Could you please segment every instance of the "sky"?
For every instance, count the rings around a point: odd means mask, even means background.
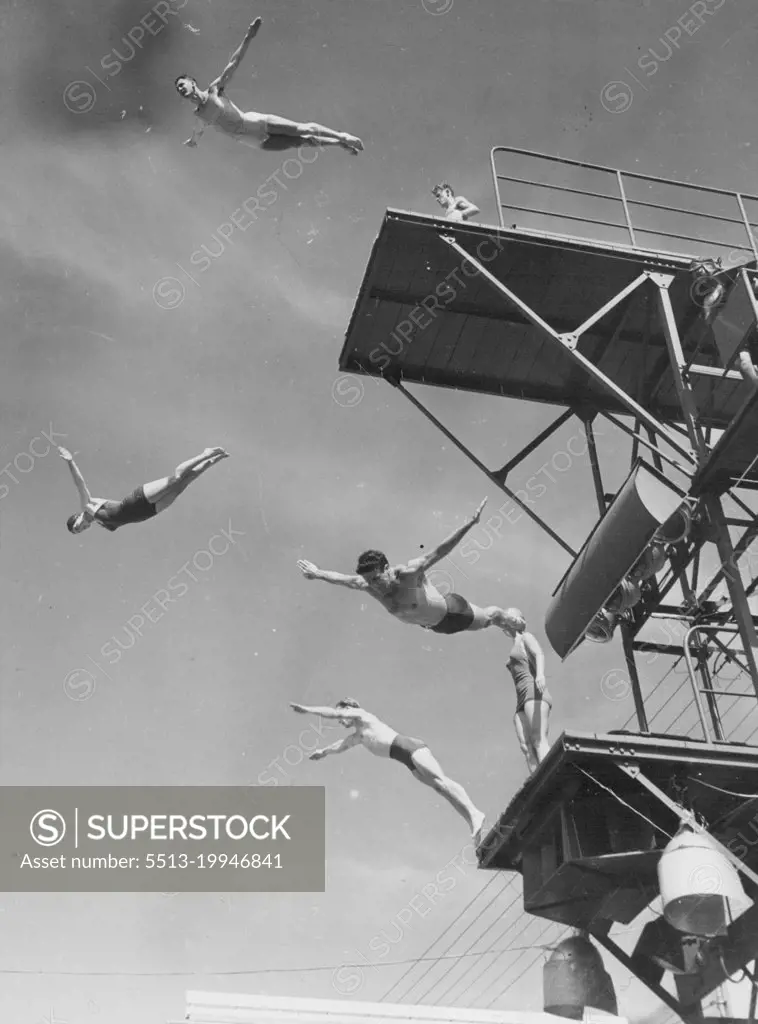
[[[725,188],[755,191],[754,117],[756,14],[748,0],[712,0],[693,34],[672,27],[694,22],[683,0],[278,0],[187,0],[135,49],[123,39],[155,5],[141,0],[67,0],[54,6],[2,0],[0,70],[4,91],[0,259],[5,346],[0,391],[2,614],[0,777],[4,785],[254,785],[304,729],[287,701],[327,703],[349,693],[403,732],[421,736],[493,820],[527,776],[511,725],[514,699],[500,633],[437,638],[403,626],[359,596],[302,579],[296,560],[350,572],[358,551],[378,546],[399,562],[440,541],[487,497],[501,505],[488,480],[391,388],[366,378],[356,400],[345,401],[336,362],[374,238],[388,207],[435,214],[430,187],[443,178],[480,207],[482,223],[498,222],[488,158],[492,145],[507,145]],[[327,787],[327,891],[322,894],[2,894],[0,962],[0,1012],[8,1024],[161,1022],[182,1017],[186,988],[379,1000],[404,971],[385,962],[418,959],[475,897],[504,931],[502,943],[534,949],[546,923],[521,917],[517,881],[465,870],[445,897],[398,927],[398,915],[467,844],[463,824],[436,796],[361,750],[320,764],[298,760],[279,771],[281,784]],[[620,729],[633,714],[619,644],[583,647],[562,665],[544,640],[544,612],[568,558],[523,517],[504,528],[475,565],[442,564],[454,586],[478,604],[517,604],[545,648],[554,707],[552,731]],[[192,126],[191,108],[173,90],[176,74],[214,78],[256,14],[265,22],[229,92],[239,106],[327,124],[363,138],[363,155],[330,149],[274,186],[277,198],[250,225],[231,228],[231,215],[283,168],[282,154],[252,151],[208,131],[196,151],[181,147]],[[93,493],[116,499],[209,446],[222,445],[233,455],[197,482],[166,515],[138,528],[69,536],[64,521],[77,507],[75,490],[44,434],[73,450]],[[501,464],[558,414],[554,408],[431,390],[420,398],[486,460]],[[573,455],[568,469],[554,472],[538,511],[578,549],[595,518],[588,461]],[[128,621],[225,528],[235,543],[136,639]],[[508,953],[484,979],[503,1008],[541,1009],[540,961]],[[514,487],[566,449],[579,426],[569,424],[513,476]],[[613,487],[624,479],[625,441],[610,427],[597,440]],[[653,1011],[658,1002],[608,962],[625,1011]],[[448,969],[443,962],[413,992],[443,993]],[[370,963],[340,988],[331,969],[362,957]],[[646,686],[663,676],[662,661],[643,668]],[[119,660],[109,665],[98,652],[120,640]],[[371,942],[392,935],[390,954],[380,958]]]

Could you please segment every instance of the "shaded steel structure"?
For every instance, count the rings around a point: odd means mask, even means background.
[[[686,1022],[701,1022],[701,1001],[756,956],[758,949],[758,847],[753,829],[758,811],[758,796],[743,797],[726,793],[739,778],[742,790],[758,794],[758,758],[754,749],[736,744],[715,745],[673,737],[620,733],[601,735],[566,732],[558,739],[536,773],[521,788],[479,849],[481,868],[521,872],[523,878],[525,911],[543,918],[571,925],[591,935]],[[609,935],[614,923],[629,924],[658,896],[657,864],[665,846],[682,824],[707,832],[740,871],[743,888],[755,904],[730,925],[726,934],[709,940],[700,939],[689,963],[682,937],[661,918],[643,932],[631,957]],[[675,968],[676,997],[660,985],[665,972],[662,960]]]
[[[661,851],[659,832],[671,833],[682,821],[707,830],[722,844],[758,809],[758,748],[728,742],[719,710],[720,683],[712,661],[718,653],[743,670],[751,685],[728,696],[755,703],[758,690],[755,624],[748,600],[758,582],[745,576],[744,557],[758,530],[748,499],[758,485],[758,394],[738,370],[740,352],[751,349],[758,331],[758,252],[753,228],[758,222],[758,197],[499,147],[491,152],[499,225],[487,226],[388,210],[373,248],[338,363],[343,373],[382,377],[420,411],[565,552],[571,562],[549,605],[545,632],[562,659],[585,640],[621,636],[634,698],[638,733],[613,737],[563,736],[483,844],[482,867],[523,872],[528,912],[587,929],[688,1022],[701,1020],[701,1000],[730,973],[758,956],[758,909],[742,914],[717,947],[704,945],[677,978],[677,998],[662,989],[657,946],[682,945],[681,935],[647,933],[634,957],[627,957],[608,937],[613,922],[630,922],[656,895],[655,867]],[[586,431],[598,521],[579,552],[507,482],[512,471],[573,416]],[[556,420],[503,466],[487,466],[408,389],[421,384],[549,404],[560,409]],[[686,659],[703,740],[652,734],[635,657],[650,650]],[[592,425],[602,417],[630,436],[630,474],[615,496],[606,493]],[[649,644],[638,637],[646,622],[664,615],[679,622],[681,640]],[[728,850],[751,897],[757,892],[752,855],[741,859]],[[692,782],[694,776],[738,795],[725,799]],[[706,574],[706,552],[718,553],[718,568]],[[713,594],[725,585],[729,599],[717,603]],[[577,223],[583,235],[561,233]]]

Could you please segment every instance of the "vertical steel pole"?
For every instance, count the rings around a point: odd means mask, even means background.
[[[621,625],[621,633],[623,648],[630,680],[639,730],[642,733],[649,733],[650,729],[646,715],[637,668],[634,650],[629,628],[625,623]]]

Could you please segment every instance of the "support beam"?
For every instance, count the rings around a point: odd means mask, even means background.
[[[746,527],[746,531],[733,547],[733,562],[722,562],[719,568],[699,596],[700,605],[707,600],[727,574],[726,564],[735,569],[739,560],[749,547],[758,534],[758,524],[754,521]],[[728,526],[730,521],[724,516],[724,523]]]
[[[702,1000],[738,970],[756,958],[758,951],[758,904],[754,904],[733,922],[727,930],[727,935],[719,941],[723,956],[710,958],[706,966],[701,972],[699,982],[692,986],[692,996],[693,1002]]]
[[[750,879],[754,884],[758,885],[758,874],[750,868],[726,846],[706,828],[702,826],[694,813],[684,808],[671,798],[642,772],[638,766],[616,761],[616,766],[628,776],[643,786],[680,819],[682,823],[694,831],[708,836],[712,844],[716,846],[722,855],[740,872]],[[754,935],[754,942],[758,947],[758,931]],[[758,910],[758,905],[754,905],[753,909]],[[738,921],[747,915],[743,914]]]
[[[591,419],[588,418],[583,421],[590,459],[594,487],[598,506],[599,515],[602,519],[606,511],[606,504],[604,496],[604,490],[598,457],[593,427]]]
[[[689,450],[667,431],[660,422],[587,359],[566,336],[560,335],[533,310],[509,289],[484,266],[461,246],[451,236],[439,236],[460,256],[470,263],[501,295],[518,308],[525,317],[547,337],[557,344],[561,345],[565,353],[586,371],[593,381],[610,393],[633,415],[659,436],[681,456],[694,463],[698,462]]]
[[[576,337],[579,337],[600,321],[611,311],[648,280],[647,272],[643,272],[631,283],[623,289],[583,323],[572,332]]]
[[[758,668],[752,648],[758,647],[758,642],[742,579],[737,565],[728,527],[724,520],[724,514],[719,498],[712,494],[706,496],[704,500],[711,522],[716,530],[716,544],[730,597],[734,616],[740,631],[745,653],[754,687],[758,697]]]
[[[655,468],[660,472],[663,473],[663,468],[661,455],[657,443],[657,439],[653,433],[648,428],[647,430],[649,441],[651,442],[650,446],[653,452],[653,460]]]
[[[684,650],[682,646],[662,644],[644,641],[634,640],[633,645],[633,651],[641,653],[658,653],[673,656],[683,657]],[[650,731],[646,729],[640,731]]]
[[[649,276],[658,289],[658,294],[664,329],[674,381],[687,428],[689,438],[693,451],[697,452],[701,461],[706,458],[708,451],[703,435],[698,423],[698,411],[694,395],[688,381],[683,376],[685,361],[674,313],[668,289],[674,279],[673,275],[650,272]]]
[[[623,648],[630,680],[639,730],[642,734],[650,731],[642,696],[641,688],[634,655],[635,646],[626,623],[621,625],[621,633]]]
[[[726,371],[719,367],[699,364],[692,364],[687,369],[688,374],[693,374],[731,380],[741,383],[744,379],[739,371],[729,370]]]
[[[633,449],[631,461],[633,465],[637,457],[636,446],[641,444],[653,452],[657,468],[662,472],[661,458],[688,478],[692,478],[693,472],[691,468],[683,466],[675,460],[660,452],[652,440],[646,441],[641,435],[641,426],[637,421],[635,430],[629,427],[610,413],[602,410],[602,415],[616,427],[633,438]],[[653,432],[648,431],[650,438],[654,437]]]
[[[546,533],[575,560],[577,553],[554,531],[522,501],[499,479],[421,403],[397,381],[389,381],[398,390],[461,451],[501,490]]]
[[[699,1012],[691,1007],[686,1009],[679,1001],[660,985],[649,980],[644,983],[651,991],[687,1024],[702,1024],[702,1017]],[[617,961],[629,971],[632,975],[636,976],[634,965],[631,957],[622,950],[610,937],[590,928],[590,933],[596,941],[615,957]]]
[[[509,472],[521,462],[574,415],[573,410],[568,409],[524,447],[519,453],[499,470],[492,473],[493,478],[497,481],[504,483]]]

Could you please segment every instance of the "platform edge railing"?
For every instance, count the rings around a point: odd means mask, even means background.
[[[758,244],[745,207],[745,200],[758,203],[758,196],[745,193],[614,168],[514,147],[496,146],[491,149],[490,160],[500,228],[505,228],[504,209],[520,210],[558,219],[579,221],[609,227],[627,232],[631,248],[640,250],[636,234],[646,234],[668,239],[693,241],[721,246],[750,254],[758,263]],[[588,190],[574,189],[568,190],[586,196],[605,199],[621,204],[625,221],[615,224],[599,220],[546,210],[539,210],[502,204],[500,181],[509,179],[497,171],[496,158],[497,153],[507,153],[544,161],[553,164],[613,175],[619,195],[600,196]],[[740,218],[715,217],[704,212],[680,210],[672,211],[688,216],[722,220],[743,227],[747,237],[747,246],[739,245],[726,240],[698,239],[687,235],[647,228],[634,224],[631,208],[635,205],[651,205],[628,198],[625,179],[664,185],[728,198],[736,204]],[[554,191],[566,191],[563,187],[535,180],[527,182],[521,178],[521,182]]]

